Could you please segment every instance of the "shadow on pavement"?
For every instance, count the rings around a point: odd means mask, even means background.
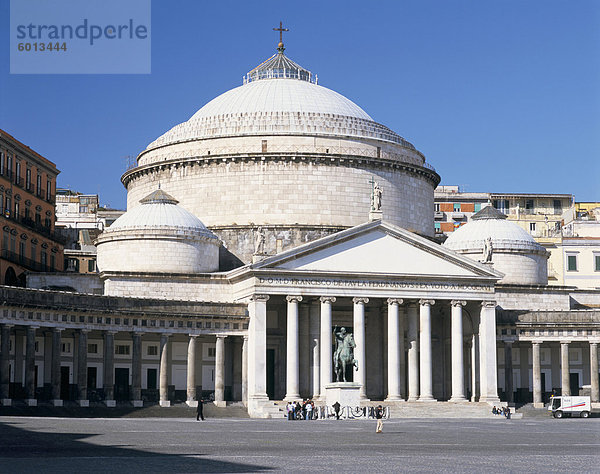
[[[20,421],[0,421],[0,453],[1,463],[0,472],[113,472],[121,470],[125,472],[163,472],[167,471],[182,472],[250,472],[270,470],[270,467],[207,459],[201,452],[181,454],[154,453],[137,449],[124,445],[100,445],[85,441],[86,439],[105,434],[100,432],[96,433],[52,433],[49,426],[46,431],[34,431],[19,427]]]

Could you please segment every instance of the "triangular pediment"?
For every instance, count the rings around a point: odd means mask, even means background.
[[[254,269],[274,269],[313,272],[406,275],[445,277],[479,277],[499,280],[503,275],[480,263],[463,256],[440,245],[406,230],[383,222],[374,222],[361,225],[317,240],[269,258],[251,266]]]

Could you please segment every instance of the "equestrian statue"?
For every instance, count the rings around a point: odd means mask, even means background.
[[[354,349],[356,345],[352,334],[347,332],[344,327],[339,328],[335,325],[334,330],[334,335],[336,343],[334,355],[334,369],[337,382],[347,382],[346,377],[346,368],[349,363],[358,371],[358,361],[354,357]]]

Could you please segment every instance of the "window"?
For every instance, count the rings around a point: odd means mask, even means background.
[[[595,270],[596,272],[600,272],[600,255],[594,255],[594,264]]]
[[[40,262],[44,270],[46,269],[47,261],[47,253],[43,251],[41,253],[41,257]]]
[[[6,197],[5,200],[5,207],[4,205],[5,215],[6,217],[10,217],[10,214],[12,206],[12,202],[10,197]]]
[[[21,169],[21,165],[20,161],[18,161],[16,162],[15,179],[15,183],[19,185],[21,184],[20,179]]]
[[[567,270],[570,271],[577,271],[577,255],[568,255],[567,258]]]
[[[115,345],[115,354],[118,355],[129,355],[130,353],[130,346],[128,345]]]
[[[46,195],[46,200],[49,201],[51,200],[51,182],[48,178],[47,182]]]
[[[509,210],[509,201],[504,199],[498,199],[500,200],[495,200],[493,201],[493,205],[496,209],[505,214],[508,214]]]
[[[6,157],[6,176],[10,179],[12,176],[12,157],[8,155]]]
[[[19,216],[20,210],[19,203],[15,201],[14,212],[15,210],[14,215],[17,219]]]
[[[530,232],[534,233],[536,230],[536,224],[535,222],[531,222],[529,225],[529,228]]]
[[[88,259],[88,271],[91,272],[95,272],[96,266],[96,262],[94,259],[90,259],[89,261]]]
[[[31,246],[31,260],[36,261],[36,244],[32,243]]]
[[[461,204],[459,203],[454,203],[453,206],[453,211],[456,212],[461,212]]]
[[[41,225],[41,213],[40,215],[37,211],[36,213],[35,218],[35,223],[39,225]]]
[[[71,343],[69,342],[63,342],[61,345],[61,349],[62,353],[71,353]]]
[[[534,208],[534,203],[533,199],[527,199],[525,203],[525,209],[528,210],[533,210]]]
[[[32,169],[28,168],[26,170],[26,189],[29,190],[30,190],[31,186],[31,170]]]
[[[55,271],[55,267],[56,263],[55,255],[53,254],[51,254],[50,257],[50,269],[51,271]]]
[[[479,212],[481,209],[481,203],[475,203],[474,206],[474,212]]]
[[[435,232],[437,233],[441,233],[441,223],[439,222],[435,222],[434,224]]]
[[[560,200],[553,200],[554,214],[562,214],[562,204]]]
[[[19,245],[19,251],[20,261],[23,263],[26,257],[25,252],[26,252],[25,247],[25,242],[21,241]]]
[[[214,347],[209,347],[208,350],[208,357],[216,357],[216,348]]]
[[[98,344],[96,343],[90,343],[89,345],[88,343],[88,348],[87,352],[90,354],[98,354]]]
[[[158,354],[158,346],[156,345],[151,345],[147,346],[147,355],[150,356],[157,356]]]
[[[435,203],[434,206],[434,211],[436,212],[440,212],[440,205],[439,203]]]
[[[4,165],[4,153],[0,153],[0,175],[4,175],[5,166]]]
[[[39,169],[38,172],[36,182],[36,192],[38,196],[41,195],[41,176],[39,173]]]

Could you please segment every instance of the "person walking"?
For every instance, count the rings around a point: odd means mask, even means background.
[[[339,420],[340,416],[340,407],[341,407],[338,401],[337,401],[332,405],[335,413],[336,419],[337,420]]]
[[[381,405],[377,405],[375,412],[375,416],[377,420],[376,433],[381,433],[383,428],[383,420],[382,422],[383,416],[383,409]]]
[[[204,402],[203,398],[201,398],[198,400],[197,411],[197,421],[200,421],[200,418],[203,422],[205,419],[203,413],[203,406]]]

